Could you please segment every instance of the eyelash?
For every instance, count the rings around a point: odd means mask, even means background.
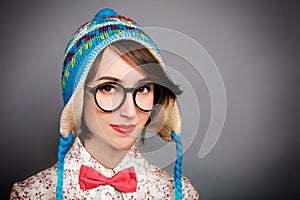
[[[107,93],[111,93],[111,89],[116,89],[116,88],[113,84],[109,83],[105,83],[103,84],[102,84],[100,88],[99,89],[99,90],[104,92]],[[107,90],[108,88],[109,90],[110,91]]]
[[[149,84],[145,85],[144,85],[138,88],[138,92],[142,89],[144,89],[144,87],[147,91],[148,92],[152,91],[151,90],[151,89],[149,85]],[[144,91],[141,92],[144,93]]]

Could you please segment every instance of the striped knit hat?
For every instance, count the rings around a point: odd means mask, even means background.
[[[73,139],[76,135],[80,127],[83,103],[84,82],[85,82],[87,75],[95,59],[100,52],[111,43],[120,40],[133,40],[145,46],[157,59],[164,68],[165,65],[159,52],[156,46],[137,23],[127,17],[117,14],[114,10],[107,8],[104,9],[99,11],[93,19],[84,24],[77,30],[67,46],[65,52],[65,58],[63,63],[62,80],[62,93],[65,106],[62,112],[60,122],[60,131],[61,135],[58,157],[58,173],[57,194],[57,199],[62,199],[62,191],[64,164],[64,157],[72,143]],[[170,141],[171,136],[175,141],[174,137],[178,139],[177,135],[170,132],[179,132],[181,127],[181,123],[179,111],[175,101],[174,107],[173,104],[165,109],[167,114],[165,118],[167,126],[164,126],[158,133],[163,139]]]

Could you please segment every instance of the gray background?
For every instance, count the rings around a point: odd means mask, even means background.
[[[112,7],[119,13],[130,17],[135,20],[142,26],[150,26],[170,28],[186,34],[193,38],[205,48],[218,66],[224,81],[228,98],[227,116],[222,134],[215,148],[205,159],[198,159],[198,152],[209,122],[209,99],[205,85],[201,78],[192,78],[191,82],[196,82],[195,90],[202,92],[203,99],[199,102],[201,110],[201,120],[198,134],[189,149],[184,155],[184,175],[191,179],[193,184],[200,193],[202,199],[212,200],[223,199],[229,200],[250,199],[299,199],[300,195],[299,145],[300,93],[298,88],[300,81],[299,55],[300,49],[300,1],[144,1],[85,1],[81,0],[21,1],[2,1],[0,16],[1,28],[1,105],[1,128],[2,136],[0,142],[1,161],[0,188],[1,199],[7,199],[13,182],[20,181],[55,163],[59,133],[59,118],[63,105],[60,88],[61,67],[64,49],[71,36],[80,25],[92,18],[99,9],[106,7]],[[172,171],[172,166],[166,166],[165,170]],[[150,145],[150,138],[145,148]]]

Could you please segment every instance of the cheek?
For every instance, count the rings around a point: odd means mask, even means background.
[[[83,118],[86,125],[91,132],[94,128],[93,124],[94,124],[93,120],[95,117],[95,113],[94,115],[93,109],[91,105],[89,100],[87,99],[85,99],[83,110]]]
[[[139,117],[139,121],[140,125],[145,126],[146,123],[150,116],[150,112],[148,113],[141,113],[137,116]]]
[[[102,111],[96,106],[94,108],[94,112],[95,114],[94,115],[96,120],[94,120],[98,123],[99,127],[103,127],[103,125],[109,123],[110,120],[108,120],[112,118],[112,114],[111,113],[107,113]]]
[[[97,135],[100,134],[107,132],[108,132],[109,128],[108,124],[109,124],[111,118],[112,117],[108,115],[111,113],[105,113],[102,111],[97,108],[99,107],[95,107],[91,106],[89,108],[85,108],[86,112],[84,118],[85,118],[85,122],[87,126],[91,132],[92,133]]]
[[[90,130],[95,130],[100,127],[98,126],[101,124],[97,123],[103,121],[101,113],[98,112],[99,109],[97,108],[96,104],[95,104],[93,99],[89,97],[86,97],[85,100],[83,110],[83,112],[85,123]]]

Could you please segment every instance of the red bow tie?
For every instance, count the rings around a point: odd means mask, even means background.
[[[82,165],[80,169],[79,180],[80,185],[80,189],[85,190],[95,188],[99,186],[99,185],[108,184],[112,185],[114,188],[120,191],[125,192],[135,192],[136,190],[137,183],[136,176],[134,169],[134,167],[127,168],[120,171],[110,178],[103,175],[99,172],[94,169],[93,168]]]

